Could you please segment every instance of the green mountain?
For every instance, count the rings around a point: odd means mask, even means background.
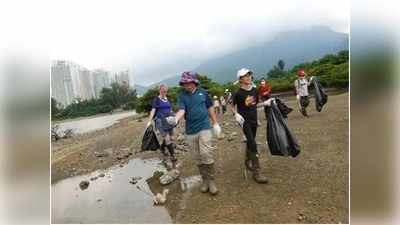
[[[255,78],[265,77],[266,73],[281,59],[285,62],[285,69],[289,69],[295,65],[320,58],[329,53],[335,54],[341,50],[348,50],[348,34],[336,32],[326,27],[314,27],[304,30],[299,30],[280,33],[272,40],[259,45],[240,50],[221,57],[208,60],[192,70],[200,74],[205,75],[218,82],[223,83],[235,80],[237,70],[243,67],[249,68],[254,71]],[[165,83],[171,86],[176,86],[180,76],[176,76],[161,81],[156,84]]]

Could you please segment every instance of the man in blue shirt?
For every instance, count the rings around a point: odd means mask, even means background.
[[[176,124],[183,116],[185,119],[185,130],[187,142],[193,150],[194,157],[198,164],[198,167],[203,180],[200,191],[204,193],[209,192],[213,195],[217,194],[218,190],[215,183],[215,173],[213,151],[211,144],[212,135],[211,128],[218,137],[221,133],[221,128],[217,121],[217,117],[215,113],[211,99],[207,92],[203,88],[198,87],[199,83],[196,73],[188,72],[184,72],[181,77],[179,84],[183,87],[184,91],[178,96],[178,106],[179,110],[176,114]],[[210,120],[211,119],[212,126],[211,127]]]

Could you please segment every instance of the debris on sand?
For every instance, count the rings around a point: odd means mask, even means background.
[[[135,184],[141,179],[143,178],[141,177],[132,177],[130,181],[129,182],[129,183],[134,184]]]
[[[102,157],[106,157],[110,155],[106,152],[96,152],[95,150],[94,154],[96,157],[101,158]]]
[[[173,169],[167,172],[159,178],[160,182],[162,185],[166,185],[171,183],[178,178],[180,174],[179,170],[175,169]]]
[[[167,200],[167,194],[169,193],[169,189],[165,189],[161,192],[163,193],[157,193],[153,200],[155,206],[156,205],[163,205]]]
[[[81,189],[82,190],[83,190],[87,189],[89,185],[89,181],[83,180],[85,181],[81,181],[79,185]]]

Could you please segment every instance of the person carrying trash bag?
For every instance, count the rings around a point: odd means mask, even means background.
[[[173,115],[172,107],[167,97],[168,90],[168,86],[162,83],[159,87],[159,95],[153,99],[152,104],[152,109],[151,109],[148,122],[146,126],[147,127],[151,126],[153,119],[155,124],[155,128],[159,131],[161,136],[163,140],[160,149],[164,156],[168,156],[166,149],[168,149],[170,159],[172,163],[176,163],[177,159],[175,155],[174,145],[172,141],[173,141],[173,130],[176,125],[174,116]]]
[[[268,183],[268,179],[261,174],[261,169],[259,161],[259,156],[257,148],[257,144],[255,140],[258,126],[257,119],[257,107],[265,107],[269,101],[259,103],[258,93],[252,82],[252,76],[253,72],[246,68],[241,68],[237,73],[237,79],[239,82],[240,87],[238,91],[233,95],[232,100],[231,110],[237,123],[241,126],[243,132],[246,138],[246,150],[245,165],[248,170],[252,171],[253,175],[253,179],[258,183]]]
[[[299,78],[295,80],[294,83],[296,95],[296,98],[299,104],[299,110],[303,116],[308,117],[308,115],[306,109],[308,107],[309,103],[309,97],[308,86],[310,86],[313,79],[313,76],[311,77],[309,82],[306,78],[305,79],[306,74],[304,70],[299,70],[297,74]]]
[[[290,156],[295,157],[300,153],[300,147],[297,140],[287,125],[280,110],[279,109],[275,99],[273,97],[272,100],[269,104],[268,103],[269,107],[267,107],[268,111],[267,134],[267,140],[268,146],[272,155]]]
[[[314,78],[313,80],[315,95],[315,102],[316,110],[319,112],[321,112],[322,109],[325,104],[327,103],[328,97],[325,91],[320,83],[317,78]]]
[[[175,120],[177,124],[184,116],[185,120],[185,126],[186,140],[190,146],[195,160],[203,180],[199,190],[204,193],[209,192],[213,195],[218,194],[218,189],[215,182],[215,172],[213,151],[213,147],[211,146],[212,136],[212,129],[217,137],[221,135],[221,128],[217,120],[212,101],[207,91],[199,87],[199,81],[197,78],[197,73],[191,72],[183,72],[179,84],[184,90],[178,95],[178,112],[176,113]],[[212,124],[210,124],[210,118]]]

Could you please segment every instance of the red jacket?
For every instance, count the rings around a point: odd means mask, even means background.
[[[272,90],[271,87],[267,82],[265,85],[266,86],[260,86],[258,90],[258,94],[259,98],[264,98],[269,97],[269,94],[270,96]]]

